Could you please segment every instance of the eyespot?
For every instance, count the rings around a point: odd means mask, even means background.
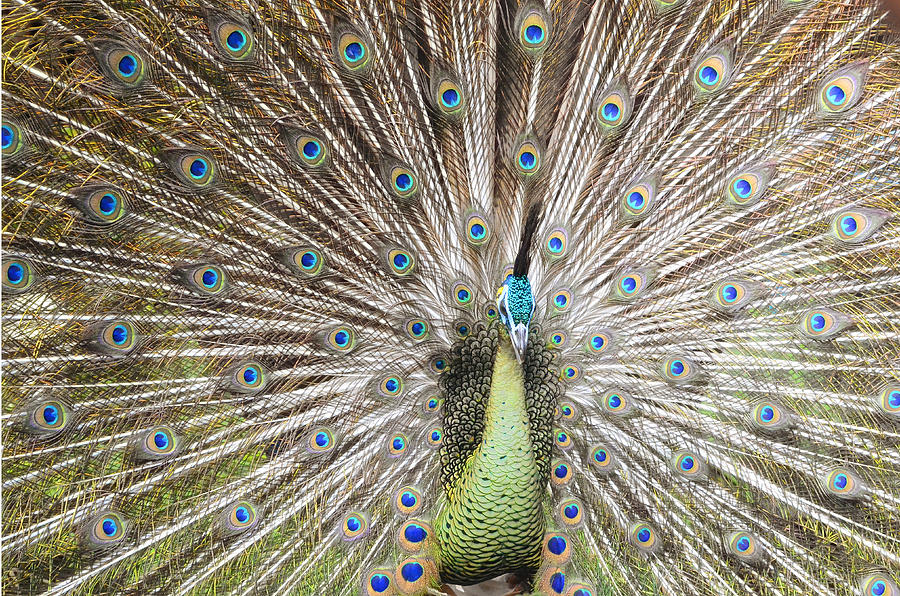
[[[421,341],[427,338],[430,328],[429,323],[422,319],[411,319],[406,322],[405,327],[407,335],[412,339],[416,341]]]
[[[130,353],[138,344],[138,334],[133,324],[125,320],[116,320],[111,322],[103,322],[91,327],[88,331],[89,348],[93,351],[116,357],[123,357]]]
[[[852,244],[860,243],[872,237],[890,216],[888,212],[877,209],[854,208],[840,211],[832,220],[830,230],[832,236],[842,242]]]
[[[325,261],[321,251],[312,247],[302,247],[291,251],[290,260],[290,265],[291,269],[307,277],[313,277],[321,273]]]
[[[609,299],[614,301],[625,302],[633,301],[643,294],[645,287],[649,282],[649,272],[645,269],[634,269],[624,271],[614,278],[612,287],[610,292]]]
[[[2,286],[4,293],[13,294],[20,294],[26,291],[32,287],[36,278],[33,267],[30,260],[20,257],[11,257],[3,260],[2,267],[3,271]]]
[[[548,45],[551,31],[550,32],[549,21],[545,13],[537,7],[528,6],[520,12],[516,19],[519,43],[528,52],[532,54],[537,54],[545,50]]]
[[[27,429],[31,434],[47,436],[58,433],[68,426],[69,422],[69,411],[67,406],[61,402],[56,400],[50,400],[48,401],[39,401],[30,407],[28,413],[28,422]]]
[[[363,538],[368,534],[369,528],[369,520],[368,516],[361,512],[357,511],[351,511],[344,516],[340,525],[340,533],[343,540],[349,542],[357,541]]]
[[[443,430],[439,427],[434,427],[427,430],[426,433],[426,438],[428,446],[432,448],[438,448],[442,444],[443,436]]]
[[[267,381],[265,371],[259,363],[250,361],[239,364],[235,367],[230,377],[230,389],[235,392],[246,394],[256,394],[263,390]]]
[[[552,483],[556,486],[562,486],[566,485],[571,481],[573,473],[572,466],[567,462],[563,460],[559,460],[551,463],[551,474],[550,478]]]
[[[684,450],[674,453],[670,461],[671,469],[682,478],[694,480],[700,479],[706,477],[706,464],[697,454],[687,450]]]
[[[575,583],[570,586],[567,596],[594,596],[594,593],[592,589],[581,583]]]
[[[398,197],[403,198],[409,198],[417,192],[418,188],[418,183],[416,175],[410,169],[403,166],[398,165],[391,168],[389,173],[390,187],[391,192]]]
[[[499,314],[495,303],[489,302],[484,307],[484,313],[485,317],[489,320],[493,320],[498,318]]]
[[[355,346],[356,340],[354,331],[348,326],[340,326],[329,333],[327,337],[327,344],[338,351],[351,351]]]
[[[763,196],[774,173],[774,168],[772,164],[765,163],[750,167],[746,167],[730,177],[726,183],[724,194],[724,199],[727,205],[737,208],[746,208],[758,202]]]
[[[445,356],[441,355],[436,355],[431,358],[429,364],[430,370],[435,374],[441,374],[447,370],[449,365],[447,360]]]
[[[228,286],[228,281],[224,269],[217,265],[209,263],[194,265],[180,271],[180,277],[187,287],[193,290],[198,294],[210,296],[224,294]]]
[[[672,357],[664,359],[661,363],[660,372],[664,380],[674,384],[683,384],[691,381],[698,375],[699,370],[695,363],[689,358],[680,357]]]
[[[422,404],[422,408],[424,413],[430,415],[436,413],[440,410],[441,405],[441,401],[436,395],[431,395],[426,398]]]
[[[457,321],[454,325],[454,331],[456,335],[459,339],[464,339],[470,335],[471,331],[471,327],[469,323],[465,321]]]
[[[76,191],[75,203],[86,219],[93,223],[103,225],[115,223],[124,217],[127,212],[125,198],[121,190],[110,186],[91,186]]]
[[[564,420],[569,421],[575,420],[577,416],[577,409],[575,405],[570,402],[562,402],[557,406],[559,417]]]
[[[623,391],[618,389],[611,389],[604,392],[600,399],[601,407],[606,413],[618,416],[622,416],[631,413],[634,408],[633,400],[630,395]]]
[[[560,379],[568,383],[573,383],[577,381],[581,378],[581,370],[579,366],[575,364],[567,364],[562,367],[560,371]]]
[[[389,456],[393,458],[403,455],[408,450],[409,444],[408,438],[403,433],[398,433],[388,438],[387,443],[387,451]]]
[[[565,592],[565,588],[567,579],[566,573],[562,568],[552,566],[546,568],[541,571],[536,587],[536,593],[543,595],[561,595]]]
[[[601,329],[587,336],[585,343],[585,348],[588,353],[594,355],[601,355],[611,351],[613,336],[611,331],[607,329]]]
[[[572,293],[566,289],[561,289],[550,295],[550,307],[552,312],[560,314],[567,312],[571,308],[572,302]]]
[[[600,444],[593,447],[591,452],[590,461],[593,469],[601,475],[608,475],[615,471],[617,467],[617,462],[613,452],[608,446]]]
[[[756,284],[747,280],[736,278],[722,280],[714,286],[710,295],[710,304],[717,310],[727,313],[733,312],[747,305],[758,294],[758,288]]]
[[[392,272],[398,276],[404,276],[409,274],[414,270],[415,264],[415,258],[412,252],[400,248],[396,248],[389,251],[387,256],[388,264]]]
[[[421,491],[414,487],[407,486],[400,489],[396,494],[394,502],[395,508],[398,513],[405,516],[413,515],[422,509],[424,503],[424,499]]]
[[[106,510],[92,517],[85,525],[82,531],[82,544],[92,550],[106,549],[120,544],[125,537],[129,522],[118,512],[110,510]]]
[[[524,176],[533,176],[540,170],[542,154],[540,147],[533,141],[527,140],[521,143],[517,148],[514,154],[514,166],[517,172]]]
[[[569,498],[562,501],[557,507],[557,513],[560,520],[564,525],[571,528],[577,526],[581,523],[583,516],[582,504],[577,498]]]
[[[314,454],[321,454],[329,452],[336,446],[336,441],[333,432],[327,428],[323,427],[314,430],[309,434],[306,447],[308,452]]]
[[[774,432],[783,430],[789,428],[791,424],[791,417],[788,410],[779,404],[769,401],[763,401],[755,404],[751,411],[751,424],[758,430],[769,432]]]
[[[440,111],[445,115],[450,116],[457,116],[461,115],[465,107],[465,96],[461,86],[449,79],[444,78],[437,86],[435,93],[435,102]]]
[[[94,52],[103,73],[110,81],[123,88],[132,89],[141,85],[145,78],[145,61],[143,55],[135,49],[127,46],[116,40],[103,39],[94,41]]]
[[[17,155],[24,149],[25,145],[21,127],[15,121],[3,119],[0,129],[2,132],[2,158],[8,159]]]
[[[434,564],[430,559],[423,557],[407,558],[400,562],[395,573],[396,581],[400,593],[405,594],[416,594],[425,593],[426,589],[437,577],[437,571]]]
[[[213,34],[212,38],[215,45],[221,55],[230,60],[237,61],[245,61],[253,57],[255,42],[252,31],[248,25],[218,17],[210,17],[210,29]]]
[[[302,134],[295,137],[296,156],[299,163],[310,168],[316,168],[325,164],[328,153],[328,149],[325,143],[319,137],[307,134]]]
[[[560,566],[564,565],[570,560],[572,551],[567,535],[557,532],[546,533],[543,542],[543,555],[542,559],[552,565]]]
[[[556,228],[547,235],[543,244],[543,249],[544,253],[548,259],[557,259],[566,255],[568,247],[566,231],[562,228]]]
[[[828,472],[824,480],[824,486],[827,492],[837,497],[844,499],[854,499],[863,497],[865,490],[861,480],[858,475],[847,467],[837,467]]]
[[[821,308],[808,310],[802,317],[800,323],[800,330],[803,335],[812,339],[828,339],[836,335],[844,329],[848,327],[853,323],[853,319],[846,315],[830,309]]]
[[[191,154],[183,157],[180,162],[182,172],[188,181],[197,186],[205,186],[209,184],[213,178],[214,170],[213,162],[207,157],[199,154]]]
[[[645,178],[632,184],[622,193],[619,205],[619,216],[622,222],[627,223],[632,223],[643,220],[649,215],[655,206],[656,194],[656,182],[654,178]]]
[[[648,553],[652,553],[657,551],[661,545],[656,529],[648,522],[644,521],[638,521],[631,524],[629,528],[629,539],[633,545],[643,552]]]
[[[862,596],[897,596],[900,592],[896,583],[885,573],[878,571],[869,574],[862,578],[859,584]]]
[[[172,429],[166,426],[157,426],[144,433],[135,452],[139,460],[160,460],[175,453],[178,449],[179,445],[179,441],[177,436]]]
[[[597,119],[601,127],[605,132],[610,133],[621,129],[630,117],[633,105],[630,93],[626,87],[620,82],[615,82],[609,89],[599,96],[599,100],[595,104],[595,111]]]
[[[382,395],[386,397],[397,397],[401,395],[403,391],[404,385],[402,378],[397,375],[391,375],[382,379],[379,384],[379,390]]]
[[[877,400],[879,408],[886,414],[893,416],[900,416],[900,385],[896,384],[888,384],[880,393]]]
[[[349,31],[339,35],[336,47],[336,51],[339,64],[343,66],[347,72],[355,74],[362,74],[368,71],[371,66],[371,55],[370,44],[360,35]]]
[[[561,349],[566,345],[567,341],[567,335],[564,331],[560,330],[556,330],[550,332],[547,337],[547,343],[548,347],[552,348]]]
[[[365,577],[364,583],[366,596],[393,596],[395,592],[393,587],[394,581],[393,571],[379,568],[371,571]]]
[[[431,542],[430,537],[433,532],[430,525],[420,520],[409,520],[402,525],[397,535],[397,541],[400,546],[408,552],[419,552],[426,549]]]
[[[571,436],[568,432],[563,429],[558,428],[553,430],[555,445],[562,450],[566,450],[572,446],[572,440]]]
[[[481,217],[477,215],[471,215],[468,219],[465,226],[466,234],[466,238],[469,243],[475,246],[480,246],[485,244],[490,238],[490,230],[485,220]]]
[[[730,40],[726,40],[709,51],[697,64],[694,69],[693,82],[696,91],[701,94],[712,94],[723,90],[731,80],[733,45]]]
[[[739,560],[746,563],[757,563],[762,561],[764,552],[756,536],[749,532],[744,530],[739,530],[729,533],[726,537],[726,541],[729,554]]]
[[[868,70],[868,61],[860,61],[837,70],[832,73],[819,84],[817,94],[817,111],[820,116],[825,117],[836,116],[847,112],[857,104],[861,98]]]
[[[466,284],[462,282],[456,282],[452,289],[452,295],[457,305],[464,307],[469,307],[473,301],[473,293],[470,287]]]

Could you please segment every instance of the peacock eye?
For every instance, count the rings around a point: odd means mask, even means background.
[[[546,236],[543,245],[544,254],[550,259],[557,259],[565,256],[568,248],[568,239],[566,230],[562,228],[555,228]]]
[[[327,337],[327,344],[335,350],[343,352],[350,351],[355,345],[355,333],[349,326],[340,326],[329,333]]]
[[[831,469],[824,477],[823,482],[825,490],[832,495],[842,499],[846,499],[850,500],[858,498],[865,492],[865,488],[860,478],[855,472],[844,466]]]
[[[390,397],[397,397],[401,395],[403,391],[404,385],[402,378],[397,375],[389,375],[381,380],[379,383],[379,391],[383,396]]]
[[[769,401],[763,401],[758,403],[751,409],[750,418],[751,423],[757,430],[765,432],[778,432],[791,427],[791,417],[789,411],[779,404]]]
[[[388,438],[387,443],[387,452],[390,457],[399,457],[407,452],[409,445],[408,438],[403,434],[397,434]]]
[[[649,553],[659,549],[659,542],[657,530],[649,522],[643,521],[636,521],[629,528],[629,537],[631,542],[640,550]]]
[[[335,437],[333,431],[327,428],[323,427],[314,430],[310,433],[306,441],[306,450],[312,454],[322,454],[332,451],[336,445]]]
[[[254,50],[254,38],[251,29],[246,24],[223,20],[212,25],[214,33],[213,38],[216,47],[223,56],[234,61],[245,61],[252,58]]]
[[[705,476],[705,464],[696,453],[684,450],[675,453],[670,461],[671,469],[683,478],[696,480]]]
[[[824,340],[832,338],[846,328],[853,324],[853,319],[843,313],[838,312],[834,310],[825,308],[807,310],[802,317],[800,323],[800,330],[803,335],[812,339],[817,339]]]
[[[398,165],[391,168],[389,173],[390,187],[391,191],[397,196],[401,198],[409,198],[417,192],[418,188],[417,178],[410,168]]]
[[[137,346],[138,338],[134,325],[127,320],[119,320],[102,324],[95,329],[91,336],[91,349],[113,356],[123,356],[128,354]]]
[[[141,459],[159,459],[172,454],[178,449],[178,439],[174,432],[169,428],[164,426],[160,426],[152,429],[144,435],[140,451]]]
[[[635,406],[631,395],[619,389],[610,389],[603,393],[599,401],[604,412],[616,416],[624,416],[629,414],[634,410]]]
[[[566,345],[568,337],[565,331],[559,330],[549,332],[547,339],[548,347],[560,349]]]
[[[837,116],[850,110],[861,98],[864,85],[868,70],[867,62],[861,61],[842,68],[832,73],[823,81],[819,84],[817,96],[818,110],[819,115],[825,117]]]
[[[889,575],[879,571],[877,571],[865,576],[860,580],[859,585],[861,592],[864,596],[898,596],[900,592],[897,585]]]
[[[21,128],[16,122],[4,119],[2,123],[2,151],[2,156],[7,159],[11,158],[21,152],[24,147],[23,137]]]
[[[12,257],[3,260],[2,267],[3,272],[2,285],[4,292],[13,295],[22,293],[31,288],[35,280],[34,270],[30,260],[19,257]]]
[[[415,264],[415,259],[413,254],[409,251],[400,248],[396,248],[389,251],[387,257],[388,264],[391,270],[395,275],[402,276],[408,275],[413,271]]]
[[[553,312],[560,313],[565,313],[571,308],[572,302],[572,295],[570,291],[566,289],[561,289],[550,295],[550,305]]]
[[[619,216],[622,221],[626,223],[631,223],[645,219],[651,212],[655,206],[656,192],[656,183],[654,179],[650,178],[646,178],[632,184],[622,193],[619,206]]]
[[[843,209],[835,215],[831,222],[830,233],[836,239],[847,244],[857,244],[869,239],[884,223],[890,217],[890,213],[879,209],[859,208]]]
[[[429,332],[429,325],[424,319],[412,319],[407,321],[405,327],[407,335],[414,340],[420,341],[426,338]]]
[[[683,384],[691,381],[699,374],[699,370],[696,364],[689,358],[679,356],[664,359],[661,363],[660,370],[662,377],[666,380],[674,384]]]
[[[744,168],[733,175],[727,181],[724,193],[724,199],[729,206],[737,208],[746,208],[758,202],[764,194],[774,172],[774,167],[770,164],[762,164]]]
[[[462,282],[456,282],[451,291],[454,301],[458,306],[469,307],[473,301],[473,294],[471,288],[466,284]]]
[[[526,140],[521,143],[517,148],[514,154],[513,161],[516,171],[523,176],[533,176],[540,170],[542,154],[539,147],[534,141]]]
[[[560,460],[555,462],[551,463],[551,482],[556,486],[565,486],[572,480],[573,474],[571,465],[564,461]]]
[[[31,407],[28,416],[28,430],[33,434],[41,436],[50,436],[59,432],[66,428],[69,422],[69,411],[67,406],[61,402],[56,400],[38,402]]]
[[[443,430],[439,427],[434,427],[426,431],[425,435],[428,446],[434,449],[438,448],[442,444],[443,436]]]
[[[115,40],[97,40],[94,44],[94,52],[96,56],[101,70],[108,79],[120,87],[128,89],[139,87],[145,79],[146,71],[145,61],[141,52],[134,48]]]
[[[469,215],[465,225],[466,235],[467,241],[474,246],[482,246],[490,239],[490,229],[484,218],[477,214]]]
[[[424,501],[421,491],[413,487],[406,486],[400,489],[396,494],[394,502],[395,508],[401,515],[412,515],[418,512],[422,508]]]
[[[107,510],[95,516],[88,523],[84,529],[84,544],[89,548],[93,550],[110,548],[120,543],[125,537],[128,523],[122,515],[115,511]]]
[[[435,92],[437,105],[441,112],[446,116],[457,116],[461,115],[465,107],[465,99],[463,91],[460,85],[453,81],[445,78],[437,86]]]
[[[543,555],[545,560],[555,565],[563,565],[571,559],[572,550],[569,546],[567,535],[557,532],[545,534],[543,544]]]
[[[297,136],[295,141],[296,153],[300,163],[310,168],[315,168],[325,164],[328,153],[325,143],[319,137],[307,134]]]
[[[348,72],[354,74],[362,74],[368,71],[371,61],[370,44],[360,35],[355,32],[348,31],[339,35],[336,46],[336,50],[338,61],[344,68]]]
[[[535,54],[542,52],[548,46],[550,35],[550,31],[546,14],[540,9],[530,7],[521,13],[520,13],[517,19],[518,27],[518,37],[521,45],[528,53]]]
[[[570,528],[579,525],[583,518],[583,510],[581,502],[575,498],[570,498],[561,501],[557,507],[557,515],[559,520],[566,526]]]
[[[312,247],[303,247],[291,251],[288,263],[294,271],[308,277],[313,277],[321,273],[325,261],[321,251]]]
[[[630,117],[633,105],[629,91],[623,84],[616,82],[605,92],[601,94],[595,104],[595,111],[597,120],[604,131],[610,133],[620,130]]]
[[[710,94],[718,92],[726,87],[731,77],[733,48],[731,41],[727,40],[715,47],[696,63],[694,70],[693,83],[697,92],[701,94]]]
[[[636,299],[643,294],[645,288],[649,281],[650,275],[648,271],[644,269],[625,270],[614,278],[612,287],[609,296],[610,300],[622,302],[629,302]]]

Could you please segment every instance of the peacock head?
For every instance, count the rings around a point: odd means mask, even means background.
[[[530,282],[527,276],[510,274],[497,291],[497,307],[500,318],[506,327],[518,362],[521,363],[527,348],[530,321],[535,311],[535,302]]]

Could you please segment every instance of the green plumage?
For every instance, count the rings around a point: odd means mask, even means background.
[[[900,573],[900,110],[900,39],[886,8],[869,0],[314,0],[308,1],[10,0],[3,5],[2,552],[4,594],[253,594],[407,596],[510,590],[544,596],[635,594],[898,596]]]

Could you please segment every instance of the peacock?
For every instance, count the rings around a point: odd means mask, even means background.
[[[2,115],[2,585],[4,594],[354,595],[358,596],[532,594],[541,596],[815,594],[898,596],[900,571],[900,31],[886,6],[864,0],[4,0]]]

